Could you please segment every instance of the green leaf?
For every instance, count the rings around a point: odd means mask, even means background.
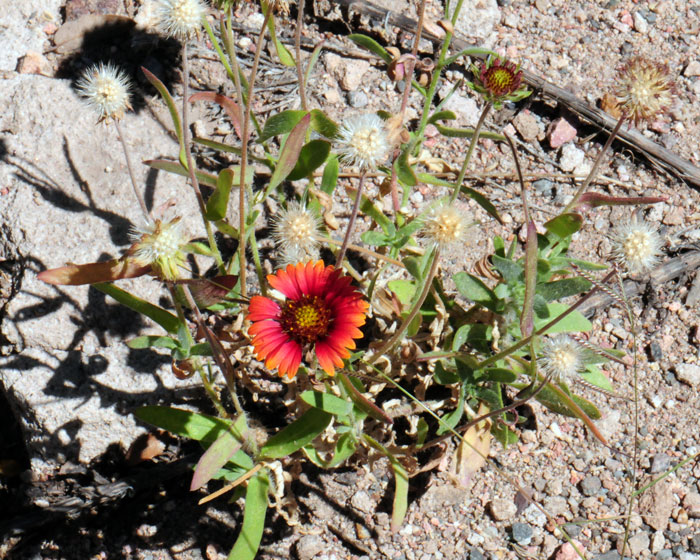
[[[233,431],[225,431],[214,441],[200,458],[194,470],[190,487],[190,491],[194,491],[199,489],[212,479],[216,474],[242,446],[243,437],[241,431],[246,428],[245,417],[241,416],[236,422],[233,427]]]
[[[218,439],[222,433],[229,431],[230,427],[230,422],[219,418],[197,413],[187,410],[162,406],[151,405],[143,407],[135,411],[135,416],[141,420],[175,434],[199,441],[212,443]]]
[[[309,142],[303,146],[299,154],[296,165],[287,178],[288,180],[293,181],[301,179],[308,176],[324,163],[330,152],[331,146],[329,142],[321,139],[317,139]]]
[[[361,209],[364,214],[368,216],[376,222],[388,236],[392,237],[396,234],[396,229],[392,221],[387,217],[372,203],[370,199],[363,195],[361,205]]]
[[[185,167],[183,167],[181,163],[169,160],[149,160],[144,162],[147,166],[189,178],[189,173]],[[200,171],[196,171],[195,174],[198,181],[201,185],[205,185],[216,188],[217,184],[217,176],[213,175],[213,174]]]
[[[579,416],[561,397],[552,387],[546,386],[543,390],[538,393],[535,398],[546,407],[554,412],[568,417],[579,418]],[[570,397],[584,412],[588,416],[593,419],[599,419],[602,415],[595,405],[589,401],[576,395],[570,395]]]
[[[402,305],[406,306],[410,305],[411,302],[416,293],[417,287],[412,281],[401,279],[388,282],[387,286],[395,293]]]
[[[411,147],[409,145],[404,148],[400,155],[396,160],[394,165],[399,181],[404,185],[411,187],[415,186],[417,183],[417,178],[415,172],[408,162],[408,158]]]
[[[317,408],[312,408],[307,411],[299,418],[278,432],[267,441],[260,451],[260,457],[268,459],[277,459],[288,456],[306,445],[315,439],[319,434],[325,430],[332,420],[332,415]]]
[[[328,139],[332,139],[336,137],[338,132],[338,124],[327,116],[324,112],[318,109],[313,109],[311,112],[311,121],[310,125],[312,130],[317,132],[321,135]]]
[[[268,506],[268,494],[269,480],[266,472],[260,471],[248,481],[245,497],[245,507],[241,532],[229,554],[228,560],[254,560],[257,554],[262,537],[265,524],[265,518]]]
[[[460,392],[457,401],[457,407],[452,411],[442,416],[440,423],[435,435],[441,435],[455,428],[461,419],[464,413],[464,402],[466,395],[466,390],[465,385],[463,382],[460,387]]]
[[[143,349],[153,347],[157,347],[173,349],[178,347],[178,342],[171,337],[161,336],[153,336],[147,335],[134,338],[130,340],[126,343],[129,348],[136,349]]]
[[[579,294],[588,291],[592,285],[589,281],[581,277],[573,277],[539,285],[537,288],[538,293],[548,302],[555,301],[570,296]]]
[[[482,371],[483,376],[479,378],[480,380],[496,382],[501,383],[511,383],[515,381],[519,376],[512,371],[507,369],[499,368],[487,368]]]
[[[419,259],[413,256],[409,256],[404,258],[402,262],[409,273],[415,278],[419,281],[422,281],[423,277],[422,267]]]
[[[476,202],[488,213],[498,221],[502,223],[502,221],[494,205],[482,194],[475,190],[462,185],[460,192],[465,194],[471,198]],[[417,173],[417,177],[419,181],[429,184],[447,187],[452,189],[457,188],[455,184],[427,173]]]
[[[142,66],[141,69],[148,81],[156,88],[168,107],[180,148],[179,160],[185,166],[185,154],[182,127],[178,111],[174,101],[167,88],[157,77],[148,70]]]
[[[501,274],[507,283],[511,284],[519,282],[523,276],[523,267],[519,264],[509,259],[501,257],[497,255],[493,255],[491,259],[495,269]]]
[[[288,67],[294,67],[295,63],[294,59],[290,52],[278,38],[276,34],[274,14],[269,17],[267,25],[270,35],[274,44],[279,59],[282,64]],[[263,14],[267,14],[268,9],[273,9],[270,4],[270,0],[262,0],[261,5]]]
[[[362,242],[368,245],[377,247],[384,246],[389,244],[389,238],[382,232],[374,230],[364,232],[361,236]]]
[[[179,327],[181,323],[176,316],[162,308],[135,296],[109,283],[98,283],[93,285],[94,288],[110,296],[120,303],[139,313],[148,317],[160,325],[168,332],[173,334],[177,333]]]
[[[205,215],[206,219],[213,221],[224,219],[227,212],[228,202],[230,193],[234,179],[234,173],[232,169],[224,169],[219,172],[217,183],[217,187],[207,201]]]
[[[552,334],[564,332],[586,332],[592,330],[592,325],[588,319],[578,311],[575,310],[555,324],[546,331],[547,334]],[[567,310],[570,306],[560,303],[551,303],[548,305],[549,315],[548,319],[535,318],[535,329],[538,330],[542,328],[552,320]]]
[[[432,114],[428,120],[428,124],[434,124],[435,122],[447,120],[454,120],[457,118],[456,114],[452,111],[447,110],[443,110]]]
[[[452,346],[452,351],[458,351],[465,343],[479,351],[486,352],[491,351],[492,333],[493,327],[489,325],[480,324],[466,324],[461,326],[454,335]]]
[[[352,34],[347,37],[360,46],[373,53],[389,64],[392,62],[392,57],[385,48],[373,39],[365,35],[359,34]]]
[[[448,385],[456,383],[460,381],[460,377],[456,371],[446,369],[444,365],[442,360],[439,360],[436,365],[434,375],[434,380],[438,383],[442,385]]]
[[[301,395],[301,399],[305,402],[313,407],[324,411],[338,417],[345,417],[349,415],[353,406],[351,401],[345,400],[334,395],[312,390],[306,390]]]
[[[527,233],[525,263],[525,293],[520,325],[523,336],[530,336],[533,331],[533,305],[534,301],[538,270],[537,253],[537,232],[535,222],[530,220],[527,225]]]
[[[354,436],[350,433],[346,433],[339,436],[333,457],[326,461],[323,460],[316,449],[309,445],[304,447],[303,449],[307,456],[318,466],[325,469],[336,467],[350,457],[355,452],[357,445]]]
[[[492,290],[478,278],[466,272],[461,272],[452,277],[460,294],[467,299],[473,301],[482,305],[488,309],[495,312],[499,312],[501,305],[500,300]]]
[[[446,137],[469,138],[474,137],[474,129],[469,128],[465,129],[449,127],[436,123],[434,125],[442,135]],[[479,134],[479,138],[486,138],[497,141],[504,141],[506,140],[504,136],[500,134],[482,130]]]
[[[574,213],[566,213],[555,217],[544,224],[544,227],[550,232],[556,235],[560,238],[566,238],[577,232],[582,226],[583,222],[583,218],[580,214]]]
[[[308,113],[302,110],[287,110],[272,116],[268,118],[264,125],[261,136],[257,140],[260,144],[272,137],[289,133]]]
[[[324,170],[321,183],[321,190],[327,194],[332,195],[338,182],[339,165],[337,155],[331,155],[327,161]]]
[[[499,56],[495,52],[484,48],[474,47],[470,47],[462,50],[448,58],[443,65],[448,66],[452,64],[457,61],[460,57],[464,56],[471,57],[477,56],[478,57],[484,58],[488,56]]]
[[[614,392],[614,388],[607,376],[595,365],[591,364],[588,364],[585,371],[580,374],[581,378],[585,381],[608,392]]]
[[[391,530],[397,532],[402,523],[406,513],[408,504],[408,492],[409,488],[408,481],[408,475],[405,469],[392,453],[382,445],[367,434],[363,434],[364,439],[373,447],[386,455],[390,462],[394,471],[395,479],[395,488],[393,504]]]
[[[271,177],[269,185],[266,189],[266,193],[270,192],[278,186],[292,171],[295,167],[299,158],[300,153],[304,143],[305,137],[310,121],[310,115],[306,114],[292,130],[289,134],[280,155],[279,160]]]

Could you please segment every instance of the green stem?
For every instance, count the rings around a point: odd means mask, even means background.
[[[303,17],[305,4],[305,0],[298,0],[297,5],[297,20],[295,32],[295,48],[296,68],[298,77],[300,97],[302,109],[305,111],[309,110],[305,91],[306,87],[301,59],[301,32],[303,25]]]
[[[265,275],[262,268],[261,263],[260,257],[258,249],[256,237],[253,235],[251,238],[251,249],[258,279],[259,285],[263,296],[267,296],[267,285],[265,281]]]
[[[608,138],[604,146],[598,155],[591,170],[576,192],[573,198],[564,209],[562,213],[566,213],[572,211],[576,206],[590,184],[596,176],[603,159],[625,120],[627,115],[623,112]]]
[[[225,269],[222,258],[215,240],[212,228],[210,223],[206,217],[206,207],[204,201],[196,175],[195,166],[191,150],[190,142],[189,119],[189,75],[187,45],[187,40],[184,38],[182,47],[183,93],[182,126],[183,143],[186,157],[187,165],[190,181],[194,190],[205,229],[209,245],[220,272],[225,275]]]
[[[138,189],[134,171],[130,154],[122,129],[119,119],[115,118],[114,121],[121,144],[122,144],[125,156],[127,168],[134,194],[138,202],[144,217],[146,223],[150,224],[152,223],[152,219],[148,211],[141,191]]]
[[[399,327],[389,340],[388,340],[374,352],[367,361],[370,365],[375,362],[383,355],[390,351],[393,347],[401,338],[406,330],[419,312],[432,286],[432,282],[437,272],[439,261],[439,249],[436,248],[432,258],[431,268],[426,279],[421,293],[407,317],[404,319]]]
[[[456,200],[458,195],[461,190],[462,183],[466,174],[467,169],[478,140],[480,133],[486,118],[492,107],[491,103],[487,102],[482,112],[475,128],[469,145],[468,150],[461,168],[455,184],[456,186],[450,198],[450,203],[452,203]]]

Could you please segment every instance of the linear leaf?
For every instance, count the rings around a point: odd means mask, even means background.
[[[93,287],[110,296],[120,303],[139,313],[148,317],[160,325],[168,332],[173,334],[177,333],[179,327],[181,323],[176,316],[162,308],[135,296],[109,283],[96,283]]]
[[[262,537],[265,524],[265,518],[268,506],[268,494],[269,480],[266,472],[259,472],[248,481],[245,498],[245,507],[241,532],[229,554],[228,560],[254,560],[257,554]]]
[[[332,415],[317,408],[312,408],[307,411],[299,418],[278,432],[267,441],[260,451],[260,457],[268,459],[277,459],[288,456],[306,445],[312,441],[325,430],[332,420]]]

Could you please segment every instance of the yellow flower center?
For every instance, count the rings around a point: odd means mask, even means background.
[[[500,96],[512,93],[516,82],[514,74],[509,69],[499,66],[495,66],[488,69],[485,73],[485,86],[492,94]]]
[[[303,295],[299,300],[290,300],[284,303],[281,310],[280,323],[284,331],[293,339],[300,343],[314,343],[327,335],[331,322],[331,310],[325,300],[318,296]]]

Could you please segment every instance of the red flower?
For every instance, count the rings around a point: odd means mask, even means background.
[[[325,266],[322,261],[290,265],[267,277],[270,286],[283,294],[287,299],[281,304],[262,296],[255,296],[251,299],[247,318],[253,323],[249,329],[257,358],[265,361],[265,366],[271,369],[277,368],[280,376],[294,377],[301,363],[303,351],[313,346],[321,368],[329,375],[333,375],[335,367],[343,367],[343,359],[350,356],[349,349],[355,349],[355,340],[363,336],[358,327],[365,323],[365,315],[369,305],[351,284],[351,279],[332,266]]]

